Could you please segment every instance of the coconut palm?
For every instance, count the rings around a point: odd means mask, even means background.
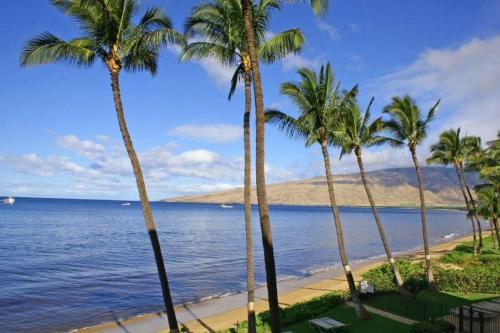
[[[369,187],[362,158],[362,148],[380,145],[385,143],[385,138],[379,135],[382,128],[383,123],[380,117],[370,123],[370,109],[374,99],[371,99],[365,112],[361,112],[359,105],[356,99],[356,95],[353,94],[343,109],[342,124],[339,130],[334,133],[334,139],[342,148],[341,157],[354,151],[360,172],[361,177],[375,220],[385,251],[392,268],[398,288],[402,288],[403,282],[399,270],[393,257],[392,252],[388,243],[378,210]],[[351,90],[357,92],[357,89]]]
[[[253,242],[251,219],[251,178],[250,123],[251,101],[251,84],[252,76],[242,12],[241,1],[214,0],[195,7],[185,25],[186,35],[203,40],[193,42],[187,45],[182,56],[182,61],[194,58],[201,59],[212,57],[221,64],[236,67],[230,86],[229,99],[232,97],[240,80],[244,80],[245,108],[243,119],[245,160],[244,167],[244,200],[247,255],[248,331],[255,333],[254,289]],[[304,38],[299,30],[293,29],[283,32],[265,40],[264,35],[267,30],[271,11],[279,8],[279,2],[262,0],[253,6],[254,29],[259,50],[259,58],[266,63],[282,58],[291,53],[298,52],[304,43]]]
[[[279,314],[279,304],[277,291],[274,253],[272,241],[272,235],[267,198],[265,176],[265,131],[264,98],[260,70],[257,41],[256,41],[253,22],[253,0],[241,0],[245,29],[247,37],[248,53],[251,62],[256,118],[256,176],[257,198],[258,202],[266,271],[266,276],[268,292],[268,296],[271,318],[270,322],[272,333],[279,333],[281,329]],[[317,14],[324,13],[328,7],[329,0],[310,0],[310,4],[313,10]]]
[[[499,205],[499,196],[498,185],[490,184],[481,184],[476,187],[476,191],[478,198],[478,212],[485,218],[490,220],[493,227],[492,232],[493,234],[493,228],[495,233],[495,238],[492,233],[492,238],[493,244],[497,239],[497,244],[500,244],[500,236],[498,223]]]
[[[304,140],[307,147],[317,143],[321,146],[323,156],[329,195],[336,233],[340,258],[343,266],[357,315],[359,319],[367,319],[369,316],[360,301],[349,263],[345,248],[343,230],[335,195],[334,187],[329,156],[328,146],[332,141],[332,133],[335,128],[335,124],[339,122],[343,105],[349,94],[340,94],[339,85],[335,83],[329,62],[326,66],[322,66],[318,76],[314,71],[304,68],[299,70],[300,82],[286,82],[281,84],[281,93],[289,97],[296,105],[301,113],[295,118],[278,110],[266,110],[266,121],[277,126],[290,137]]]
[[[81,29],[82,36],[66,41],[50,33],[43,33],[27,42],[22,53],[21,62],[22,66],[28,66],[55,63],[63,63],[80,67],[90,67],[97,60],[102,61],[109,73],[116,112],[121,133],[134,173],[143,211],[145,222],[150,238],[156,262],[170,328],[173,331],[178,331],[178,327],[159,241],[147,193],[142,170],[126,124],[120,91],[119,79],[121,71],[133,71],[145,70],[153,75],[157,72],[159,51],[162,46],[168,44],[183,44],[183,37],[173,30],[171,22],[161,9],[154,7],[147,9],[136,24],[131,21],[138,13],[138,4],[136,0],[53,0],[52,4],[66,14],[75,19]]]
[[[462,168],[464,160],[471,150],[471,139],[466,136],[461,136],[460,126],[457,130],[451,129],[440,134],[438,143],[432,145],[430,149],[432,154],[426,161],[429,164],[453,165],[457,174],[461,191],[463,195],[467,210],[470,214],[470,220],[472,224],[473,236],[473,255],[477,254],[477,248],[476,227],[474,223],[474,218],[479,228],[481,228],[479,219],[478,219],[476,210],[471,206],[471,202],[467,193],[466,192],[466,183]],[[482,234],[480,233],[479,247],[481,250],[482,244]]]
[[[389,120],[384,122],[384,128],[392,135],[386,139],[393,147],[402,147],[407,146],[410,151],[415,166],[419,189],[421,212],[421,220],[425,257],[427,281],[430,289],[435,289],[434,279],[431,264],[431,258],[429,250],[427,227],[423,177],[417,157],[416,152],[417,146],[421,144],[427,135],[427,131],[429,124],[433,119],[440,101],[439,101],[428,111],[427,116],[423,118],[422,112],[409,95],[402,97],[393,97],[391,103],[384,108],[383,112],[389,116]]]

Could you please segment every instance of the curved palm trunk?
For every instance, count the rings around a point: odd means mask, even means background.
[[[403,281],[396,263],[392,255],[392,252],[389,246],[381,220],[367,181],[361,154],[361,148],[357,147],[355,150],[355,155],[356,155],[362,181],[369,201],[383,245],[388,259],[391,265],[396,282],[399,289],[401,289],[403,285]]]
[[[478,229],[479,241],[479,251],[480,253],[483,247],[482,228],[480,222],[480,220],[478,219],[476,207],[474,198],[473,197],[467,182],[467,180],[462,166],[460,164],[460,170],[465,187],[469,197],[469,200],[472,206],[473,210],[473,215],[476,221]]]
[[[465,186],[462,178],[462,174],[460,170],[460,165],[457,163],[455,163],[455,167],[459,181],[461,191],[463,195],[466,205],[467,211],[470,212],[470,204],[466,193],[464,188]],[[473,235],[473,255],[476,256],[477,254],[477,246],[476,229],[474,221],[472,216],[471,215],[470,220],[472,225]]]
[[[264,151],[264,134],[265,122],[262,84],[261,79],[253,23],[252,0],[242,0],[242,6],[249,53],[251,62],[255,101],[256,123],[256,185],[260,219],[266,274],[266,278],[268,294],[268,300],[270,311],[270,324],[272,333],[279,333],[281,329],[279,314],[279,306],[275,262],[272,236],[267,199],[265,178]]]
[[[251,162],[250,125],[251,103],[251,74],[249,71],[245,71],[245,101],[244,126],[244,153],[245,157],[244,168],[244,200],[245,220],[247,263],[247,295],[248,299],[247,303],[248,313],[248,333],[256,333],[256,322],[254,300],[254,270],[253,247],[253,239],[251,217]]]
[[[415,166],[417,177],[418,182],[420,199],[421,207],[421,218],[423,238],[426,269],[427,281],[429,285],[429,289],[436,290],[433,273],[431,265],[431,259],[428,242],[428,236],[426,218],[426,208],[424,195],[423,178],[419,163],[417,158],[415,148],[410,148],[411,153],[413,161]]]
[[[336,202],[332,176],[327,142],[323,142],[321,145],[324,159],[325,170],[327,181],[330,202],[335,224],[340,258],[342,263],[355,309],[358,319],[364,320],[370,318],[369,314],[361,303],[354,280],[346,253],[345,248],[342,226],[340,219],[340,216]]]
[[[147,194],[143,175],[139,160],[135,151],[129,134],[124,115],[120,92],[119,81],[119,71],[111,71],[111,76],[112,88],[117,116],[121,133],[134,173],[139,194],[146,226],[148,231],[154,254],[160,280],[165,307],[171,332],[178,332],[179,330],[171,295],[167,276],[154,220]]]

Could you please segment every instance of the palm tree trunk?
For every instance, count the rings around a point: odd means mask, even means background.
[[[117,116],[120,129],[122,136],[134,173],[139,194],[146,226],[148,231],[154,254],[160,280],[165,307],[171,332],[178,332],[179,330],[174,308],[171,295],[166,271],[163,259],[160,245],[152,212],[147,194],[143,175],[139,160],[135,151],[129,134],[124,115],[120,92],[119,81],[119,71],[111,71],[111,82]]]
[[[498,222],[498,218],[496,213],[494,212],[492,216],[492,222],[495,229],[496,239],[497,237],[497,244],[499,244],[499,249],[500,247],[500,236]]]
[[[246,238],[247,266],[247,294],[248,300],[247,304],[248,310],[248,333],[256,333],[256,323],[254,299],[254,270],[253,247],[253,240],[251,216],[251,162],[250,125],[251,103],[251,74],[249,71],[245,71],[245,98],[244,129],[244,153],[245,157],[244,168],[244,199],[245,221]]]
[[[396,263],[392,255],[392,252],[389,246],[381,220],[367,181],[361,154],[361,147],[356,147],[355,151],[362,181],[369,201],[383,245],[388,259],[393,271],[398,288],[401,289],[403,285],[403,281]]]
[[[325,171],[327,180],[329,196],[335,225],[339,251],[339,253],[346,277],[351,295],[352,300],[354,304],[357,318],[361,320],[369,319],[370,317],[360,300],[346,253],[345,248],[342,226],[340,219],[340,216],[336,202],[335,194],[333,184],[333,180],[331,172],[331,168],[327,143],[326,141],[321,144],[324,159]]]
[[[423,238],[426,269],[427,281],[429,285],[429,289],[434,290],[436,289],[434,281],[433,271],[431,265],[431,259],[428,242],[428,237],[426,217],[426,208],[424,195],[423,178],[422,174],[416,154],[415,148],[410,148],[411,153],[413,161],[415,166],[418,183],[421,207],[421,218]]]
[[[464,188],[465,186],[462,178],[462,174],[460,170],[460,165],[457,163],[455,163],[455,167],[459,181],[460,187],[461,190],[466,204],[467,211],[470,212],[470,204]],[[477,254],[477,246],[476,229],[474,221],[472,216],[470,216],[470,220],[472,225],[473,235],[473,255],[476,256]]]
[[[473,215],[476,221],[478,229],[479,239],[479,251],[480,253],[483,247],[482,228],[480,222],[480,220],[478,219],[475,201],[471,193],[462,165],[460,165],[460,170],[464,184],[468,194],[470,202],[472,206],[473,210]]]
[[[248,46],[252,69],[252,76],[254,89],[256,120],[256,185],[260,219],[266,274],[266,278],[268,294],[268,300],[270,311],[270,324],[272,333],[277,333],[281,332],[280,317],[275,262],[272,236],[267,199],[265,178],[264,139],[265,119],[264,115],[263,92],[258,59],[253,23],[252,0],[242,0],[242,7]]]
[[[495,250],[497,247],[497,240],[495,236],[495,231],[494,224],[492,219],[490,219],[490,230],[492,241],[492,246]]]

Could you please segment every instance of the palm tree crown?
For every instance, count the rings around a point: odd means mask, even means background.
[[[53,5],[76,20],[80,27],[82,36],[66,41],[48,32],[43,33],[32,39],[26,44],[21,57],[21,65],[26,66],[53,63],[64,63],[79,66],[91,66],[98,57],[111,71],[118,71],[122,69],[129,71],[146,70],[153,75],[157,72],[159,51],[161,46],[170,43],[180,45],[184,43],[183,37],[173,30],[171,22],[161,9],[154,7],[147,9],[137,24],[132,23],[132,19],[137,13],[138,5],[136,0],[52,0]]]
[[[189,60],[193,58],[203,59],[209,57],[213,57],[224,65],[236,67],[231,83],[229,98],[233,95],[239,79],[244,78],[245,71],[249,72],[251,68],[241,1],[234,1],[214,0],[195,7],[185,25],[186,35],[196,40],[185,47],[181,60]],[[266,35],[272,10],[280,9],[279,1],[273,0],[262,0],[257,4],[253,4],[253,20],[254,32],[260,60],[267,64],[283,58],[288,54],[299,52],[304,44],[304,37],[298,28],[285,31],[266,39]]]
[[[379,134],[383,127],[383,122],[381,116],[370,123],[371,113],[370,111],[374,98],[371,99],[364,113],[360,109],[360,107],[356,99],[357,91],[357,86],[351,90],[350,97],[342,109],[342,118],[341,129],[332,133],[334,141],[341,146],[341,157],[345,154],[349,154],[354,150],[363,147],[369,147],[381,145],[387,141],[385,137],[380,135]]]
[[[460,127],[455,130],[451,129],[440,134],[438,143],[432,145],[431,148],[432,155],[425,161],[429,164],[435,164],[448,165],[457,163],[458,165],[462,165],[463,161],[473,149],[473,143],[474,139],[473,137],[461,136],[461,130]]]
[[[266,112],[266,121],[276,125],[290,137],[305,140],[306,146],[310,146],[316,143],[332,142],[332,132],[341,117],[341,108],[347,98],[347,94],[340,93],[339,84],[335,84],[334,76],[329,63],[325,66],[322,66],[318,75],[312,70],[305,68],[301,69],[297,72],[301,78],[300,83],[290,82],[286,82],[281,85],[281,93],[291,98],[299,109],[300,114],[297,119],[278,110],[270,109]]]
[[[417,146],[423,142],[427,135],[427,131],[429,124],[433,119],[436,111],[440,102],[439,99],[436,103],[429,111],[425,119],[424,120],[421,110],[409,95],[402,97],[393,97],[392,102],[384,108],[383,112],[390,115],[391,119],[387,120],[384,125],[385,129],[391,133],[393,137],[386,137],[387,141],[393,146],[400,147],[406,144],[410,150],[415,150]]]

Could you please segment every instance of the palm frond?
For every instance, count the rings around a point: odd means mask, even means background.
[[[233,96],[238,84],[239,80],[244,80],[245,76],[245,72],[243,64],[240,64],[236,69],[232,77],[230,85],[230,89],[228,97],[228,100],[231,100],[232,96]]]
[[[267,109],[265,113],[265,118],[266,122],[277,126],[281,130],[289,137],[293,139],[307,139],[309,133],[306,127],[299,120],[280,111],[276,109]]]
[[[306,40],[300,30],[296,29],[291,29],[278,34],[264,42],[262,46],[259,49],[259,58],[266,63],[271,63],[284,58],[288,55],[294,53],[298,53],[302,48]]]
[[[95,45],[93,41],[88,39],[74,39],[69,41],[65,41],[50,33],[46,32],[41,34],[27,42],[23,50],[21,57],[21,65],[26,66],[39,65],[53,63],[62,63],[79,66],[91,66],[95,60],[96,52],[94,51]]]

